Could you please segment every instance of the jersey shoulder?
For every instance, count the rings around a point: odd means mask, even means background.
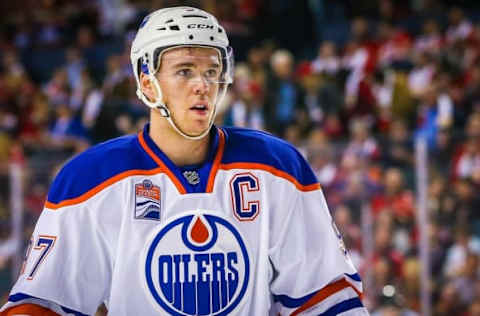
[[[223,127],[226,137],[225,151],[221,163],[225,165],[237,163],[240,167],[242,163],[247,167],[256,165],[268,167],[286,173],[292,177],[302,185],[309,185],[318,183],[314,173],[305,159],[295,147],[289,143],[275,136],[265,132],[243,128],[231,127]]]
[[[48,196],[47,201],[51,204],[57,204],[63,201],[77,198],[115,177],[132,170],[148,170],[155,169],[157,166],[144,152],[139,144],[137,135],[128,135],[107,141],[91,147],[85,151],[69,160],[60,170],[52,184]]]

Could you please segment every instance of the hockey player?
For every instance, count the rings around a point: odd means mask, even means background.
[[[120,316],[145,315],[307,315],[368,315],[361,301],[361,281],[353,266],[329,212],[317,180],[301,155],[288,143],[258,131],[213,126],[216,108],[232,80],[233,62],[225,31],[210,13],[191,7],[175,7],[156,11],[146,17],[141,24],[131,49],[131,60],[138,87],[137,95],[151,108],[150,123],[137,135],[126,136],[92,147],[66,164],[53,182],[43,211],[35,228],[21,273],[1,311],[1,315],[92,315],[103,302],[111,315]]]

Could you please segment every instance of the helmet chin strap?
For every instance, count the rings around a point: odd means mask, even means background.
[[[148,66],[149,70],[149,74],[147,75],[157,91],[158,96],[154,102],[150,101],[140,89],[139,87],[137,90],[137,96],[148,106],[153,109],[158,110],[162,117],[166,118],[169,123],[176,132],[185,138],[191,140],[199,140],[205,137],[209,132],[213,124],[214,119],[216,112],[216,104],[213,104],[214,108],[210,115],[209,120],[209,124],[207,128],[201,134],[197,135],[190,135],[184,132],[176,125],[166,104],[162,102],[163,96],[160,86],[157,79],[154,75],[154,72]]]

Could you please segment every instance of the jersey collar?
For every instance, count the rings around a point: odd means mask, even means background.
[[[207,157],[204,163],[194,167],[186,167],[182,168],[175,165],[155,143],[151,138],[149,134],[150,125],[148,122],[142,131],[138,134],[138,139],[140,144],[144,150],[157,164],[167,175],[181,194],[192,193],[211,193],[213,190],[215,177],[219,167],[224,150],[225,142],[225,135],[222,129],[213,126],[208,137],[211,137],[211,140]],[[182,173],[184,170],[195,170],[198,174],[200,178],[200,183],[193,185],[189,183]]]

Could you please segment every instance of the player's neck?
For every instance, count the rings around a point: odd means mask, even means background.
[[[162,151],[175,165],[179,166],[194,165],[203,163],[207,157],[210,137],[208,135],[199,140],[189,140],[179,134],[168,125],[162,124],[158,124],[158,122],[152,121],[150,125],[150,132],[149,134],[151,138]],[[169,122],[162,118],[167,124]]]

